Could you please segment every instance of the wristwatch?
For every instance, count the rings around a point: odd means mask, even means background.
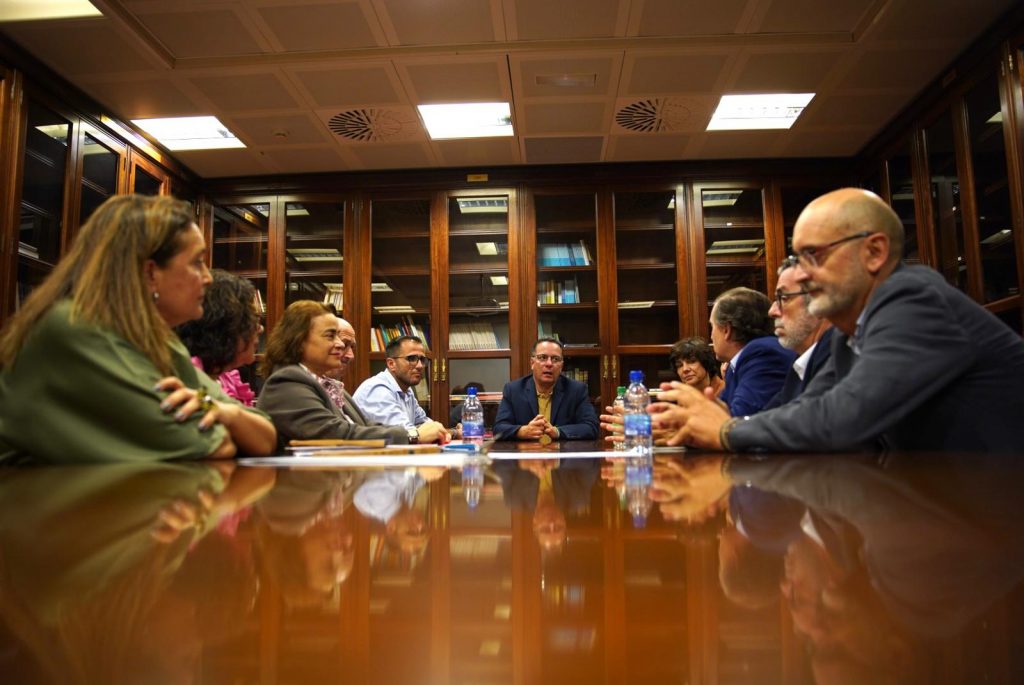
[[[418,431],[415,427],[407,428],[407,432],[409,444],[417,444],[419,441],[419,436]]]

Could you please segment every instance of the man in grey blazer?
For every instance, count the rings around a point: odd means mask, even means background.
[[[655,425],[676,430],[669,444],[685,443],[714,449],[796,451],[846,450],[873,443],[896,450],[1024,453],[1024,433],[1018,424],[1024,415],[1024,340],[999,320],[949,284],[932,268],[902,265],[903,228],[900,219],[879,197],[862,189],[848,188],[831,192],[810,203],[796,222],[793,241],[797,281],[810,296],[809,312],[832,321],[836,329],[832,342],[832,358],[796,401],[754,416],[730,418],[719,406],[679,383],[661,397],[679,404],[654,403],[651,408]]]

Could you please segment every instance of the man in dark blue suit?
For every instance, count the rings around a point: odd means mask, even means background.
[[[493,431],[497,440],[537,440],[544,442],[561,439],[576,440],[592,440],[598,437],[598,419],[585,384],[561,376],[564,360],[562,343],[550,338],[542,338],[536,342],[531,357],[531,374],[505,384]]]
[[[725,373],[725,388],[718,398],[728,407],[731,416],[745,416],[755,414],[781,389],[796,357],[794,353],[783,348],[773,333],[773,322],[769,315],[770,303],[765,294],[743,287],[727,290],[716,299],[710,318],[712,345],[718,360],[729,363]]]
[[[796,277],[796,261],[788,257],[779,269],[775,300],[769,311],[775,322],[775,332],[780,344],[798,355],[789,372],[782,388],[762,409],[767,410],[786,404],[799,396],[830,357],[832,327],[828,320],[815,316],[808,311],[809,295],[798,285]]]

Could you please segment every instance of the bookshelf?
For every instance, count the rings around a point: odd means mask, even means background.
[[[325,301],[330,304],[344,303],[343,251],[346,203],[342,201],[293,199],[282,201],[283,223],[285,234],[285,306],[299,300]],[[344,315],[343,309],[338,308],[338,314]]]

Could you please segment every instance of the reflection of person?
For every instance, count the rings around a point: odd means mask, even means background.
[[[255,305],[255,287],[246,279],[218,269],[211,272],[213,279],[204,296],[203,315],[200,319],[187,322],[175,330],[191,354],[193,363],[219,382],[225,393],[247,406],[253,406],[255,396],[250,386],[241,379],[237,368],[254,363],[259,336],[263,329]]]
[[[677,374],[680,381],[703,392],[706,388],[710,387],[716,398],[724,388],[724,381],[721,374],[721,363],[717,360],[714,350],[704,339],[697,337],[683,339],[674,344],[669,354],[669,365],[673,372]]]
[[[0,341],[0,453],[19,452],[46,461],[148,460],[232,456],[239,450],[251,455],[265,455],[273,449],[276,436],[271,424],[261,413],[246,409],[223,393],[219,385],[191,364],[188,352],[170,329],[203,315],[203,293],[211,278],[204,261],[206,245],[186,203],[167,197],[127,195],[110,198],[85,223],[68,253],[10,321]]]
[[[849,188],[828,193],[809,204],[796,221],[793,243],[798,262],[795,281],[810,294],[810,313],[829,319],[837,329],[832,341],[832,358],[797,401],[756,416],[730,418],[704,398],[680,385],[663,396],[677,405],[653,404],[654,422],[679,431],[671,440],[719,449],[836,450],[878,441],[895,450],[990,451],[1017,453],[1024,451],[1024,433],[1018,425],[1024,409],[1024,341],[1003,323],[946,282],[931,268],[900,264],[904,229],[898,215],[877,196],[865,190]]]
[[[426,443],[449,440],[450,435],[443,425],[429,418],[418,402],[412,388],[421,382],[428,360],[421,340],[413,336],[401,336],[389,342],[385,351],[387,368],[360,384],[353,396],[360,410],[372,420],[387,426],[402,426],[407,430],[410,441]]]
[[[555,459],[498,460],[492,467],[502,486],[504,498],[507,505],[533,511],[532,527],[539,544],[545,551],[557,551],[563,547],[567,536],[567,514],[574,514],[585,510],[589,504],[593,485],[600,472],[600,464],[597,460],[579,459],[555,460]]]
[[[725,387],[718,396],[733,416],[744,416],[757,413],[781,389],[796,355],[782,347],[773,333],[772,319],[769,315],[770,303],[765,295],[748,288],[734,288],[721,294],[715,301],[710,318],[712,345],[717,358],[729,364],[724,372]]]
[[[497,440],[591,440],[596,439],[598,431],[598,419],[589,399],[589,391],[586,384],[561,376],[564,360],[562,344],[558,340],[544,338],[536,341],[531,358],[532,374],[506,384],[496,418],[493,432]]]
[[[355,337],[352,327],[334,315],[322,303],[301,299],[291,304],[268,338],[266,351],[261,368],[266,381],[258,399],[258,406],[270,415],[278,429],[282,446],[295,439],[384,439],[403,444],[410,442],[404,426],[382,426],[369,421],[356,405],[342,383],[327,375],[340,369],[354,357]]]
[[[428,491],[424,486],[431,480],[435,480],[444,474],[444,469],[407,469],[403,470],[390,470],[369,476],[356,491],[353,502],[361,514],[384,525],[386,542],[404,553],[415,554],[424,550],[429,542],[429,529],[426,513]]]
[[[206,546],[213,523],[206,511],[220,507],[218,501],[233,477],[227,462],[211,464],[156,462],[152,463],[8,470],[0,479],[0,619],[5,637],[5,681],[79,683],[188,682],[197,671],[204,646],[238,631],[253,608],[257,583],[253,565],[219,539]],[[30,659],[39,677],[17,677],[7,660],[18,653]]]
[[[257,531],[264,567],[280,586],[282,594],[290,606],[313,606],[319,604],[347,579],[353,567],[355,556],[354,537],[345,513],[352,500],[352,495],[361,480],[359,473],[348,471],[301,471],[282,471],[272,491],[257,503],[258,518]]]

